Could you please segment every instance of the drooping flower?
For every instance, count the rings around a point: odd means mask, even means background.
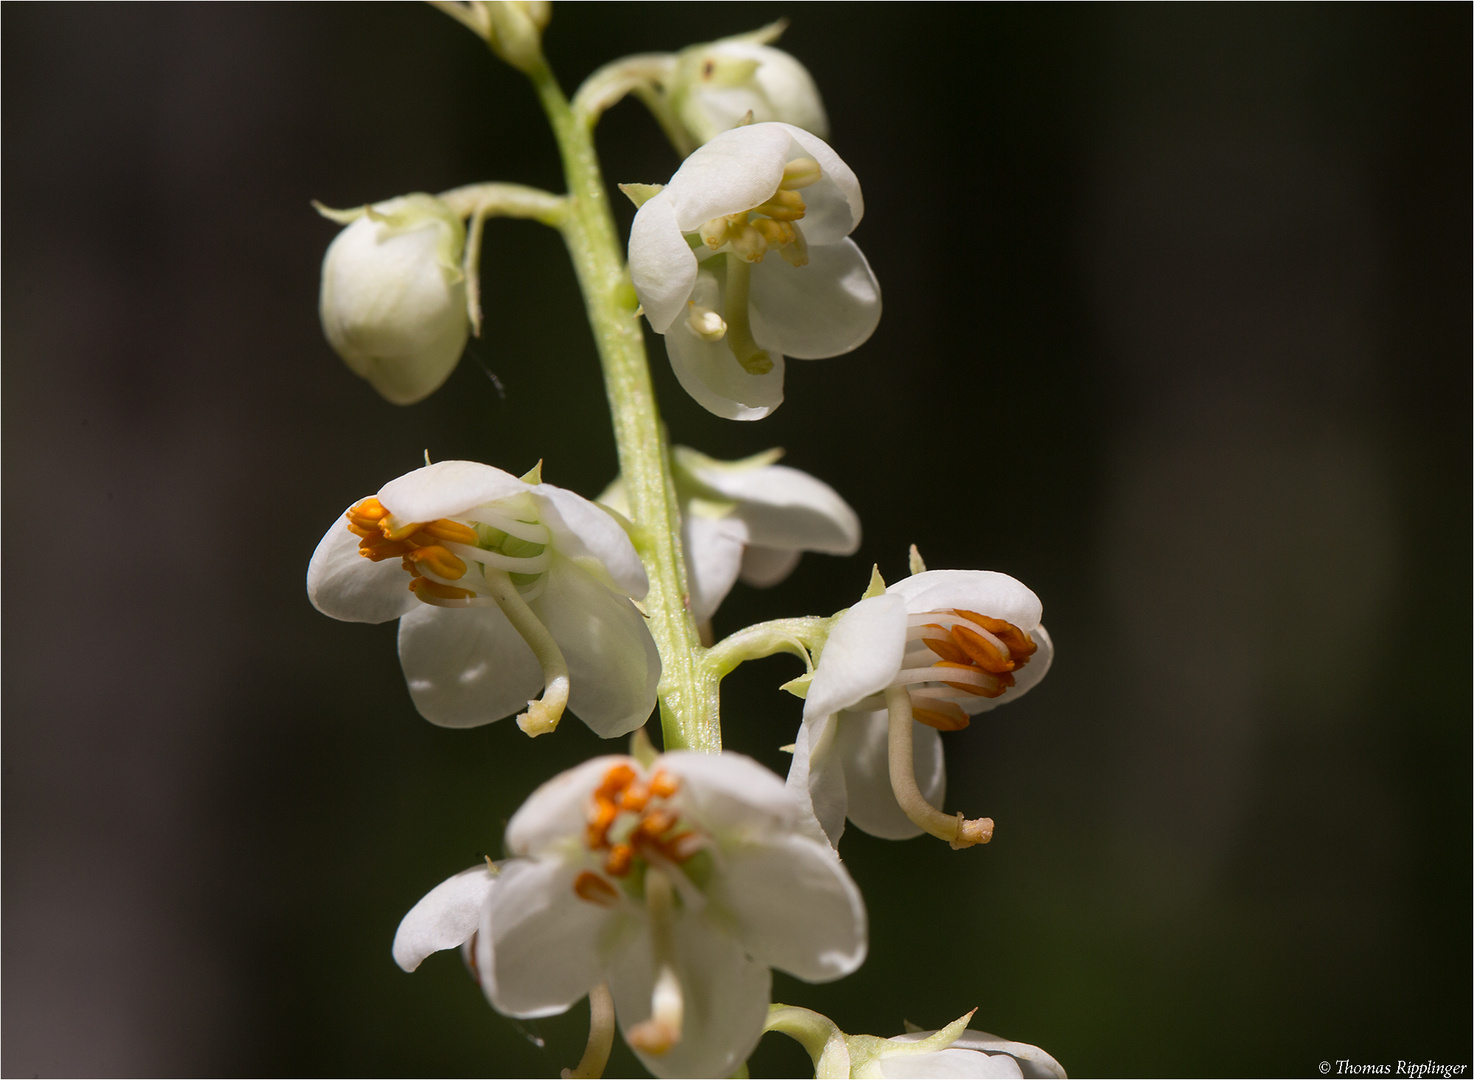
[[[719,461],[686,447],[672,447],[672,471],[681,513],[682,536],[690,587],[690,609],[698,623],[709,620],[738,579],[759,588],[774,586],[793,572],[804,550],[848,556],[859,548],[860,522],[852,509],[830,486],[799,470],[775,464],[782,451],[773,450],[734,462]],[[622,479],[616,479],[598,500],[625,514],[630,511]]]
[[[826,641],[808,690],[788,785],[809,797],[816,817],[833,843],[837,843],[847,817],[866,832],[899,840],[933,830],[916,816],[939,803],[946,787],[938,732],[965,728],[973,716],[1019,698],[1041,680],[1052,662],[1053,644],[1040,622],[1042,607],[1034,593],[1015,579],[997,572],[943,570],[919,572],[856,604],[839,618]],[[962,846],[987,840],[993,824],[982,818],[972,831],[962,831],[962,821],[947,838]],[[909,791],[902,791],[894,754],[913,756]]]
[[[689,47],[678,54],[667,91],[673,111],[698,146],[744,122],[750,114],[752,122],[783,122],[796,126],[823,138],[828,138],[828,120],[819,92],[807,69],[791,55],[770,45],[781,33],[785,24],[774,23],[757,31]]]
[[[661,662],[643,617],[630,600],[646,594],[647,579],[636,552],[619,524],[605,511],[572,492],[474,462],[444,461],[418,469],[385,485],[377,495],[354,503],[318,544],[307,573],[308,596],[319,611],[341,620],[377,623],[399,618],[399,655],[416,709],[431,722],[450,727],[476,726],[527,709],[517,720],[530,735],[553,729],[566,703],[590,727],[605,738],[628,733],[645,722],[654,705]]]
[[[730,1076],[760,1038],[766,1018],[773,966],[815,983],[840,978],[860,966],[868,945],[865,911],[858,889],[827,845],[802,834],[802,810],[772,773],[742,755],[677,752],[657,757],[647,769],[632,758],[610,756],[591,760],[539,787],[508,824],[507,847],[513,856],[494,877],[481,866],[450,879],[427,895],[406,917],[395,940],[394,958],[410,971],[429,953],[476,938],[472,952],[476,972],[493,1007],[516,1018],[560,1014],[601,983],[608,982],[624,1039],[656,1076]]]
[[[674,370],[683,387],[709,411],[730,419],[753,420],[770,413],[782,400],[785,357],[815,359],[843,354],[861,345],[874,330],[880,315],[880,289],[862,253],[848,237],[863,215],[863,200],[854,174],[821,138],[788,123],[761,123],[718,134],[689,157],[666,186],[642,204],[631,229],[629,269],[650,326],[663,335]]]
[[[1028,1077],[1066,1080],[1066,1072],[1052,1056],[1037,1047],[1008,1040],[966,1027],[976,1009],[941,1030],[917,1031],[888,1039],[867,1035],[846,1035],[827,1017],[807,1009],[784,1005],[772,1006],[766,1029],[785,1033],[802,1044],[814,1061],[816,1078],[961,1078]]]
[[[464,350],[471,329],[462,260],[466,234],[461,219],[440,200],[428,194],[416,193],[352,211],[318,210],[346,226],[329,246],[322,265],[320,315],[326,338],[345,363],[393,404],[408,405],[423,399],[445,382]]]

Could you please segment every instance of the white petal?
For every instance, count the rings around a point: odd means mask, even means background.
[[[798,565],[802,554],[802,550],[764,547],[750,544],[742,553],[740,578],[747,584],[759,588],[771,587],[786,579]]]
[[[631,228],[628,268],[637,294],[652,328],[663,335],[684,310],[696,279],[698,261],[683,235],[667,193],[663,191],[646,202],[637,213]]]
[[[1038,626],[1042,613],[1042,605],[1037,596],[1020,582],[1008,575],[991,571],[934,570],[908,577],[891,586],[886,593],[904,597],[908,611],[915,613],[949,609],[970,610],[990,617],[1004,619],[1028,633]]]
[[[545,576],[544,590],[530,605],[555,639],[568,665],[570,687],[569,708],[595,732],[605,738],[627,734],[646,722],[655,706],[660,669],[659,655],[644,618],[629,599],[611,592],[577,564],[557,556]]]
[[[565,1011],[605,978],[607,959],[621,929],[631,919],[624,900],[609,908],[582,899],[572,890],[582,865],[550,858],[546,860],[511,860],[503,867],[484,910],[483,935],[490,943],[490,950],[483,950],[477,960],[489,959],[491,963],[479,965],[485,991],[497,1011],[520,1018],[544,1017]]]
[[[860,524],[856,514],[831,486],[800,470],[778,465],[747,469],[701,468],[692,454],[681,459],[701,482],[740,504],[737,513],[747,525],[749,543],[763,546],[850,554],[859,548]]]
[[[690,590],[690,606],[693,617],[699,623],[710,619],[732,588],[745,561],[744,542],[746,527],[741,521],[730,519],[712,519],[688,514],[683,521],[683,536]]]
[[[607,575],[611,583],[633,598],[642,599],[648,591],[648,580],[644,568],[632,543],[622,527],[607,511],[571,491],[548,484],[541,484],[531,490],[539,503],[540,519],[553,533],[555,549],[561,554],[582,563],[591,560],[604,569],[594,576]]]
[[[570,837],[581,839],[594,792],[610,769],[623,765],[635,767],[634,759],[618,755],[605,755],[585,762],[541,784],[510,819],[506,834],[507,849],[517,856],[538,856],[561,848]]]
[[[824,140],[802,128],[783,124],[801,152],[819,163],[824,178],[820,183],[802,190],[808,207],[801,226],[810,245],[829,245],[848,235],[859,224],[864,212],[861,190],[855,174]],[[800,156],[790,151],[791,156]]]
[[[410,579],[397,558],[374,562],[361,556],[358,547],[359,538],[348,529],[344,516],[340,515],[318,543],[310,562],[307,575],[307,589],[310,601],[320,612],[339,620],[372,623],[384,622],[399,617],[420,603],[408,589]]]
[[[976,702],[970,700],[959,702],[969,714],[976,715],[1016,700],[1035,686],[1042,680],[1052,664],[1053,654],[1052,639],[1041,623],[1028,632],[1038,648],[1025,667],[1015,672],[1015,685],[998,698],[978,698]]]
[[[970,1080],[974,1078],[1017,1078],[1023,1075],[1017,1062],[1005,1053],[994,1056],[968,1049],[959,1049],[954,1046],[935,1052],[889,1056],[883,1054],[877,1063],[882,1077],[900,1080]]]
[[[475,507],[527,491],[529,486],[509,473],[478,462],[447,460],[417,469],[385,485],[378,493],[379,502],[402,522],[427,522],[441,518],[458,516]]]
[[[662,755],[658,765],[684,781],[675,797],[680,807],[706,828],[732,842],[754,842],[793,833],[802,817],[802,808],[785,788],[783,780],[751,758],[731,752],[713,754],[690,751],[675,751]]]
[[[742,943],[756,960],[814,983],[836,979],[857,970],[867,953],[868,935],[865,906],[857,887],[828,843],[795,834],[770,842],[721,848],[723,871],[707,891],[712,901],[735,918]]]
[[[779,187],[792,143],[791,132],[800,130],[784,124],[768,123],[736,128],[718,135],[692,153],[674,175],[662,194],[669,199],[681,232],[694,232],[706,221],[715,217],[749,210],[767,201]]]
[[[1018,1061],[1023,1076],[1029,1078],[1053,1078],[1057,1080],[1066,1080],[1066,1073],[1062,1066],[1049,1054],[1036,1046],[1010,1041],[988,1033],[969,1029],[952,1046],[1010,1055]]]
[[[742,367],[725,341],[707,342],[696,336],[683,319],[672,324],[664,339],[673,370],[682,386],[694,399],[709,411],[726,419],[739,420],[762,419],[783,401],[784,357],[775,350],[767,350],[774,366],[766,374],[753,375]]]
[[[906,816],[896,800],[890,778],[888,744],[889,724],[887,712],[848,713],[839,713],[835,755],[843,764],[848,799],[847,816],[862,831],[884,839],[903,840],[919,836],[923,831]],[[942,745],[939,732],[928,726],[913,721],[913,757],[918,787],[932,805],[942,806],[946,784]]]
[[[771,980],[769,968],[747,956],[737,940],[700,913],[681,907],[674,912],[671,938],[675,973],[680,983],[684,1002],[683,1038],[662,1056],[635,1051],[643,1064],[657,1077],[731,1077],[761,1038],[770,996]],[[648,924],[619,953],[612,972],[611,989],[621,1030],[627,1034],[630,1028],[649,1017],[656,974]]]
[[[808,266],[794,267],[780,258],[768,258],[753,267],[751,278],[751,308],[754,333],[763,341],[773,341],[786,356],[801,359],[817,359],[845,354],[861,345],[873,334],[882,312],[879,284],[858,246],[846,238],[828,246],[810,245]]]
[[[399,657],[414,704],[424,718],[445,727],[470,727],[492,722],[525,710],[528,700],[537,696],[543,684],[542,670],[531,651],[498,608],[490,607],[447,609],[419,603],[400,620]]]
[[[836,624],[825,645],[805,702],[803,717],[809,720],[844,709],[885,688],[900,670],[906,639],[906,609],[904,601],[897,597],[884,595],[862,600],[844,614]]]
[[[405,915],[396,932],[392,952],[396,963],[407,972],[413,972],[425,958],[435,952],[458,947],[470,938],[479,926],[483,904],[498,878],[484,862],[451,877],[430,891]]]
[[[802,723],[795,741],[793,755],[785,786],[806,811],[801,822],[803,833],[817,839],[823,838],[836,848],[843,833],[847,800],[844,772],[841,762],[833,752],[836,716],[827,715],[817,721]]]

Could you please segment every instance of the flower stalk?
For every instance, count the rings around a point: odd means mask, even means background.
[[[627,485],[632,518],[638,529],[634,540],[650,579],[650,591],[643,605],[663,663],[658,693],[665,749],[721,750],[720,725],[700,669],[701,644],[698,627],[689,610],[686,566],[680,542],[676,495],[638,316],[638,302],[628,276],[593,142],[594,115],[574,110],[542,57],[525,68],[553,128],[568,184],[567,209],[561,227],[585,302],[605,380],[621,472]]]

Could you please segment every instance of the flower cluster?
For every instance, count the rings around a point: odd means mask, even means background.
[[[786,360],[837,357],[865,343],[880,320],[880,286],[851,235],[865,212],[858,179],[828,143],[825,109],[807,70],[771,45],[782,25],[668,54],[642,54],[605,65],[568,101],[541,52],[549,5],[525,0],[431,0],[536,84],[563,156],[568,195],[491,182],[323,214],[345,226],[323,258],[320,315],[329,344],[391,404],[413,404],[443,385],[481,319],[478,274],[482,229],[492,215],[527,217],[561,231],[575,259],[613,410],[621,473],[596,502],[541,480],[541,464],[522,477],[470,460],[430,462],[351,502],[328,528],[308,564],[307,595],[322,613],[348,622],[398,622],[398,656],[415,710],[435,724],[461,729],[512,716],[529,736],[552,732],[569,709],[602,738],[630,735],[631,755],[600,755],[539,785],[506,825],[505,855],[447,878],[410,909],[393,940],[393,959],[410,972],[434,952],[459,948],[491,1007],[513,1018],[549,1017],[590,998],[590,1044],[573,1076],[599,1076],[615,1030],[657,1077],[745,1075],[744,1062],[766,1029],[799,1038],[822,1076],[1059,1076],[1064,1071],[1041,1049],[966,1030],[971,1013],[945,1028],[890,1038],[846,1034],[819,1014],[771,1002],[774,968],[813,983],[854,973],[868,952],[867,908],[837,852],[846,824],[898,841],[927,832],[963,849],[990,840],[994,823],[941,811],[946,785],[941,735],[1035,687],[1054,655],[1037,596],[1014,578],[990,571],[926,570],[913,547],[910,576],[886,588],[877,570],[863,599],[836,615],[774,619],[712,642],[712,616],[739,579],[763,588],[787,578],[806,551],[849,556],[860,548],[860,517],[829,484],[777,462],[780,450],[726,462],[665,440],[637,318],[661,335],[678,383],[707,410],[728,420],[759,420],[783,402]],[[721,749],[720,681],[740,663],[779,652],[800,656],[808,670],[784,686],[805,699],[786,781],[751,759]],[[617,249],[591,133],[601,112],[627,93],[641,98],[686,158],[666,185],[624,185],[637,206],[625,260]],[[643,729],[658,705],[666,754],[657,755]]]

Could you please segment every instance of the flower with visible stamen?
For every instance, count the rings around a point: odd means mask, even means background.
[[[1040,621],[1042,608],[1035,594],[1011,576],[988,571],[941,570],[920,572],[855,605],[838,619],[825,644],[808,690],[789,785],[810,799],[815,815],[831,840],[837,844],[847,817],[863,830],[885,838],[906,839],[927,830],[965,847],[991,837],[992,821],[953,819],[935,809],[946,789],[939,732],[967,727],[971,717],[1021,697],[1044,677],[1052,660],[1053,645]],[[912,760],[898,770],[898,754]]]
[[[395,959],[409,971],[431,952],[474,940],[475,970],[493,1007],[516,1018],[560,1014],[601,983],[608,982],[623,1036],[649,1070],[658,1076],[730,1076],[755,1046],[766,1022],[773,966],[815,983],[839,978],[858,968],[867,950],[866,915],[859,891],[828,845],[803,833],[803,810],[774,775],[752,760],[732,753],[708,754],[681,751],[660,756],[647,767],[629,757],[596,758],[547,782],[532,795],[508,824],[507,845],[513,856],[493,878],[480,866],[448,880],[425,897],[406,918],[395,941]]]
[[[610,514],[576,494],[532,478],[532,482],[476,462],[446,461],[424,467],[388,483],[374,496],[354,503],[318,544],[307,573],[308,594],[317,609],[340,620],[377,623],[399,618],[399,656],[416,709],[431,722],[450,727],[476,726],[519,712],[518,724],[533,736],[553,729],[566,705],[602,737],[626,734],[644,723],[654,706],[661,662],[643,617],[631,601],[645,595],[648,579],[628,537]]]
[[[690,609],[698,624],[708,622],[738,579],[759,589],[776,585],[791,573],[805,550],[847,556],[860,546],[860,523],[855,513],[834,489],[807,473],[775,463],[783,451],[774,449],[736,462],[719,461],[686,447],[676,446],[671,449],[673,478],[681,514],[682,537],[690,590]],[[616,479],[598,500],[627,515],[629,511],[622,479]]]
[[[726,131],[693,152],[666,186],[642,203],[631,230],[628,269],[650,325],[663,335],[674,371],[685,390],[711,412],[730,419],[753,420],[769,414],[782,400],[785,357],[816,359],[848,353],[868,339],[880,318],[880,288],[858,247],[848,237],[863,215],[863,202],[855,175],[822,139],[791,124],[761,123]]]

